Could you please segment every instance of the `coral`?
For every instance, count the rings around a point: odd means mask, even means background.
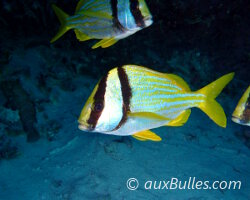
[[[0,135],[0,160],[5,159],[12,159],[18,156],[19,154],[18,148],[12,144],[11,140],[9,139],[4,135]]]
[[[32,101],[27,93],[22,87],[19,80],[8,80],[10,81],[5,81],[1,82],[0,86],[4,94],[8,100],[7,106],[17,111],[18,109],[21,122],[22,122],[23,128],[27,135],[27,141],[29,142],[33,142],[38,140],[40,136],[35,127],[36,119],[36,110],[34,102]]]

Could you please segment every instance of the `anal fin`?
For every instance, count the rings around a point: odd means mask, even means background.
[[[139,132],[131,136],[138,140],[143,141],[151,140],[152,141],[160,141],[162,140],[161,137],[160,137],[151,131],[149,130],[146,130]]]
[[[188,110],[183,111],[177,118],[171,121],[167,124],[165,125],[168,126],[180,126],[184,125],[187,121],[191,113],[191,109],[186,109]]]
[[[103,39],[97,43],[93,46],[92,45],[92,49],[98,48],[99,47],[106,48],[113,45],[114,44],[118,41],[118,40],[113,37],[112,38],[104,39]]]

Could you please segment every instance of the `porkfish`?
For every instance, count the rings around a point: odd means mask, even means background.
[[[250,85],[246,90],[241,98],[238,103],[232,115],[232,119],[233,121],[242,125],[250,126]]]
[[[161,138],[149,130],[151,129],[163,126],[181,126],[186,123],[191,112],[190,108],[197,107],[207,114],[209,118],[213,120],[218,125],[222,127],[226,127],[227,120],[223,109],[215,99],[221,92],[224,87],[232,80],[234,73],[227,74],[199,90],[192,92],[186,82],[178,75],[161,73],[144,67],[133,65],[126,65],[121,67],[115,68],[108,72],[97,84],[82,110],[78,121],[80,130],[122,136],[127,136],[131,135],[135,138],[142,141],[150,140],[153,141],[160,141]]]
[[[100,41],[93,46],[92,45],[92,49],[99,47],[106,48],[114,44],[119,40],[125,38],[146,27],[150,26],[153,22],[152,17],[148,8],[146,4],[145,0],[81,0],[78,4],[74,15],[70,16],[54,5],[52,5],[53,10],[59,19],[61,26],[57,34],[52,38],[51,43],[54,42],[70,29],[73,29],[79,41],[84,41],[92,39],[100,39]]]

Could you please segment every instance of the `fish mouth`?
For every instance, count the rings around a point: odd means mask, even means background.
[[[94,130],[93,126],[92,125],[81,122],[79,122],[78,128],[83,131],[85,131],[90,132]]]
[[[144,17],[145,22],[147,20],[152,20],[152,16],[148,16]]]
[[[239,123],[241,121],[236,117],[232,116],[231,118],[233,122],[234,121],[235,123]]]
[[[146,25],[146,27],[151,25],[153,22],[152,16],[146,16],[148,17],[144,17],[145,27]]]

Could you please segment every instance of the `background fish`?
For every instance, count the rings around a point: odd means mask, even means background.
[[[226,117],[223,109],[215,100],[225,86],[232,80],[234,73],[230,73],[222,77],[196,92],[192,92],[186,82],[178,76],[171,74],[166,74],[154,71],[143,67],[132,65],[115,68],[107,73],[108,74],[101,79],[94,89],[81,112],[79,119],[79,129],[86,131],[91,131],[122,136],[131,135],[137,139],[142,140],[147,140],[160,141],[161,138],[149,130],[161,126],[181,126],[186,123],[191,112],[190,108],[197,107],[207,114],[216,124],[222,127],[226,127]]]
[[[101,39],[101,41],[97,43],[92,47],[93,49],[99,47],[105,48],[110,46],[114,44],[119,40],[127,37],[142,29],[151,25],[153,21],[150,12],[147,7],[145,0],[82,0],[78,3],[75,14],[76,15],[70,16],[65,13],[59,8],[54,5],[52,7],[61,22],[61,26],[57,34],[52,38],[51,42],[54,42],[70,29],[74,29],[76,36],[79,41],[85,41],[91,39]]]
[[[238,103],[232,115],[232,121],[233,121],[242,125],[250,126],[250,85],[246,90],[241,98]]]

